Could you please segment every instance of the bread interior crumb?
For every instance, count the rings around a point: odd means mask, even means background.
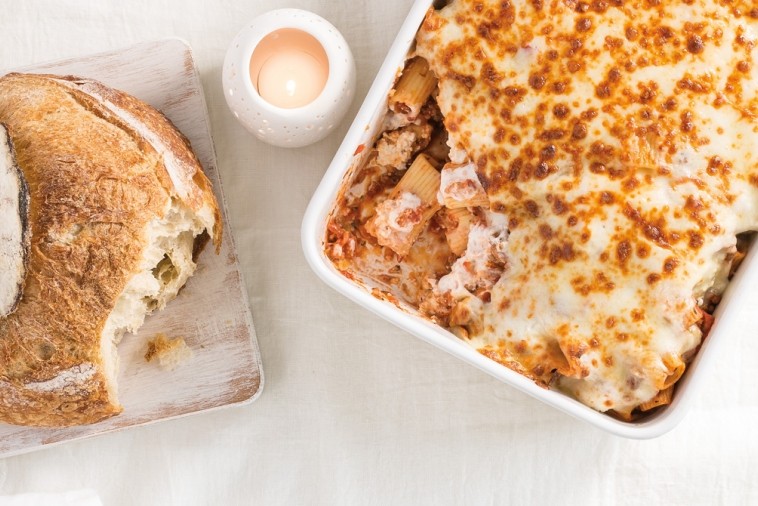
[[[206,230],[203,221],[195,213],[178,199],[171,199],[167,210],[162,217],[152,220],[146,228],[146,245],[139,269],[132,277],[119,297],[104,326],[101,336],[101,349],[104,370],[108,377],[110,386],[109,395],[115,401],[117,392],[115,391],[119,362],[116,346],[126,333],[136,333],[143,323],[146,315],[164,308],[167,302],[173,299],[197,267],[193,259],[194,238]]]

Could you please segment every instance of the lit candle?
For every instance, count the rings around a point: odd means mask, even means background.
[[[332,24],[313,13],[298,9],[277,9],[258,16],[245,26],[231,42],[225,57],[222,74],[224,96],[231,112],[244,128],[263,142],[282,147],[301,147],[317,142],[336,130],[347,112],[355,93],[355,63],[347,42]]]
[[[258,76],[258,90],[262,98],[273,105],[283,108],[295,108],[304,106],[317,98],[326,83],[327,71],[315,58],[306,52],[295,49],[289,49],[276,52],[263,64]]]
[[[323,48],[315,38],[303,31],[292,29],[281,29],[269,35],[262,40],[251,59],[250,72],[251,78],[260,96],[269,103],[280,108],[296,108],[305,106],[317,98],[325,86],[329,74],[328,60]]]

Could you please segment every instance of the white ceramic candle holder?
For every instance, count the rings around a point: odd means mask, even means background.
[[[301,147],[321,140],[332,131],[343,118],[349,107],[355,93],[355,63],[348,44],[336,28],[318,15],[299,9],[279,9],[264,14],[254,19],[238,33],[227,51],[222,72],[222,79],[225,98],[232,113],[245,128],[264,142],[283,147]],[[257,86],[258,76],[251,76],[251,58],[264,39],[278,30],[299,30],[313,37],[323,49],[328,63],[328,75],[322,91],[315,99],[303,106],[291,108],[278,107],[266,101],[259,92]],[[252,73],[261,69],[253,65]],[[272,45],[270,36],[265,44]]]

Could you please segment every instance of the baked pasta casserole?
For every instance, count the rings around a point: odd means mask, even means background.
[[[758,48],[758,6],[749,0],[595,0],[454,0],[439,10],[430,10],[417,35],[416,43],[390,94],[382,132],[346,178],[328,223],[325,254],[346,277],[371,280],[376,295],[413,309],[447,329],[486,356],[548,388],[559,389],[595,409],[628,420],[671,401],[675,387],[713,323],[712,314],[747,245],[750,232],[758,228]]]

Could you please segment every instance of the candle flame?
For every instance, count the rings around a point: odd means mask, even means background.
[[[288,79],[290,80],[287,80],[285,85],[286,91],[287,94],[291,97],[295,95],[297,86],[297,82],[293,79]]]

